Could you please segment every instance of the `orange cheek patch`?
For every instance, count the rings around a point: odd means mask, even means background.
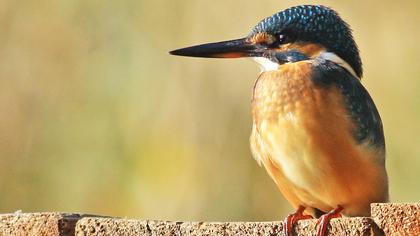
[[[298,43],[291,43],[283,45],[276,50],[281,51],[283,51],[296,50],[304,54],[310,58],[314,58],[316,57],[322,52],[326,50],[325,47],[322,46],[318,44],[312,43],[300,42],[296,42]]]

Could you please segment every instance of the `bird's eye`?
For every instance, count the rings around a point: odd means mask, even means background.
[[[276,43],[279,45],[294,42],[296,39],[296,35],[289,31],[286,32],[283,32],[277,35],[277,39]]]

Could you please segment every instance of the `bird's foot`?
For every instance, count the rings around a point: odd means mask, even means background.
[[[305,207],[301,206],[300,205],[296,212],[287,216],[284,221],[284,232],[286,236],[292,236],[293,232],[293,225],[300,220],[308,219],[312,219],[312,216],[308,215],[304,215],[303,213],[305,209]]]
[[[326,236],[327,232],[327,230],[330,220],[334,218],[339,218],[343,216],[339,213],[343,210],[343,207],[339,206],[338,207],[327,213],[321,216],[318,220],[316,226],[317,224],[317,236]]]

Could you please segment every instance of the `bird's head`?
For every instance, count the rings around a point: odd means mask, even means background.
[[[362,65],[358,48],[352,36],[351,30],[348,24],[342,20],[336,12],[328,7],[316,5],[302,5],[289,8],[264,19],[253,28],[248,36],[238,39],[214,43],[204,44],[180,49],[169,52],[174,55],[195,57],[224,58],[252,57],[261,64],[264,70],[269,70],[274,69],[283,64],[319,58],[332,61],[343,67],[358,78],[362,78]]]

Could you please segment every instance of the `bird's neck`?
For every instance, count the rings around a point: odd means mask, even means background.
[[[330,61],[345,69],[346,70],[356,78],[361,79],[357,75],[355,71],[350,65],[350,64],[336,54],[332,52],[325,51],[321,53],[320,53],[318,57],[314,60],[316,60],[316,63],[321,63],[326,60],[326,61]]]
[[[357,75],[355,71],[350,65],[349,63],[348,63],[336,54],[332,52],[325,51],[321,51],[316,57],[314,57],[307,60],[310,61],[315,65],[321,63],[325,61],[330,61],[345,69],[346,70],[356,78],[360,79]],[[280,64],[269,59],[264,57],[254,57],[253,60],[257,62],[261,68],[261,72],[275,71],[283,69],[282,68],[282,64]],[[293,62],[289,63],[284,63],[287,64],[291,64],[296,63],[298,62]]]

